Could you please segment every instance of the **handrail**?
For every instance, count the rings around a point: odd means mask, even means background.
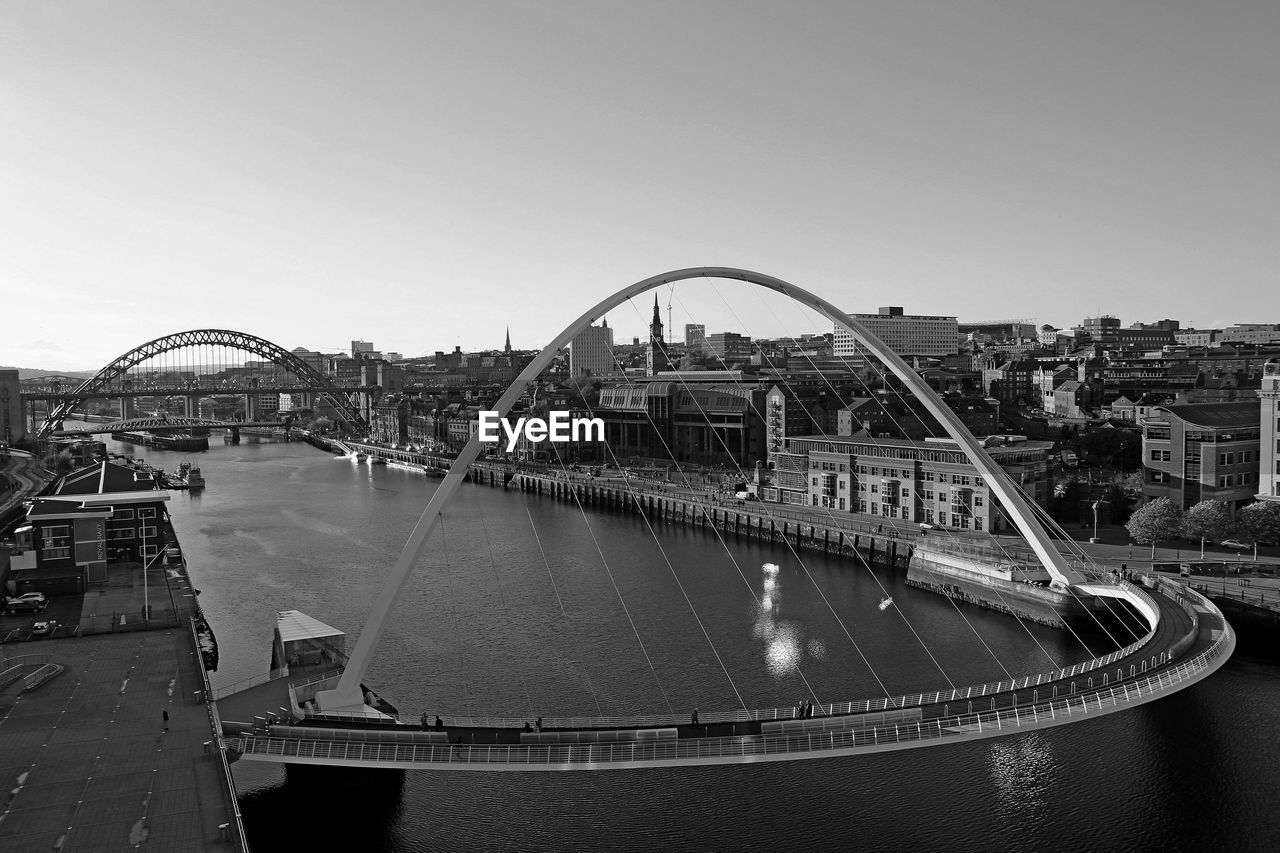
[[[1006,681],[990,682],[964,688],[873,699],[839,702],[814,706],[815,714],[826,716],[855,714],[969,700],[1064,681],[1105,667],[1131,654],[1148,643],[1154,635],[1154,628],[1137,641],[1103,656],[1056,670]],[[543,728],[612,728],[668,726],[682,723],[686,718],[670,714],[661,715],[548,718],[543,721]],[[727,723],[795,719],[797,709],[789,707],[702,713],[699,718],[702,723]],[[455,717],[451,718],[454,725],[467,728],[520,728],[527,719],[492,716]],[[357,712],[302,710],[304,718],[369,722],[370,717]],[[1145,599],[1153,609],[1159,609],[1153,599],[1137,586],[1125,581],[1119,581],[1132,593]],[[419,720],[398,715],[385,720],[390,724],[417,725]],[[291,690],[330,680],[334,676],[327,676],[290,686]]]
[[[196,650],[195,658],[204,686],[204,701],[215,745],[223,783],[221,787],[225,806],[231,814],[234,831],[232,839],[240,853],[248,853],[248,843],[229,765],[227,760],[221,722],[213,696],[212,686],[202,657],[199,653],[200,643],[194,618],[188,618],[188,624],[193,645]]]
[[[1223,628],[1207,650],[1171,668],[1137,680],[1048,701],[999,710],[953,715],[942,719],[901,721],[873,726],[784,735],[762,735],[639,742],[542,745],[399,744],[291,739],[274,737],[244,737],[228,740],[228,747],[245,754],[367,763],[493,764],[578,766],[614,762],[634,763],[721,758],[736,758],[901,745],[919,741],[944,739],[1009,728],[1034,727],[1084,714],[1113,711],[1123,705],[1146,701],[1198,677],[1234,645],[1234,633],[1224,619]]]

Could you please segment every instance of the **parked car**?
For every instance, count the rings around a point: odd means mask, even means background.
[[[1219,544],[1226,547],[1238,550],[1247,550],[1252,548],[1252,545],[1246,544],[1234,539],[1230,539],[1224,540]]]
[[[40,612],[48,607],[48,599],[43,593],[33,592],[23,594],[17,597],[10,599],[6,606],[6,612],[10,613],[27,612]]]
[[[57,620],[41,620],[32,624],[31,637],[37,637],[50,636],[58,625]]]

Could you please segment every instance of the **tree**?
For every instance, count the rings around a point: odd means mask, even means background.
[[[1188,536],[1201,538],[1201,559],[1204,560],[1204,544],[1206,539],[1217,541],[1230,537],[1234,533],[1235,523],[1232,517],[1230,505],[1222,501],[1209,499],[1201,501],[1190,508],[1186,515],[1185,531]]]
[[[321,416],[311,421],[307,426],[308,431],[315,433],[326,433],[332,428],[333,424],[329,418]]]
[[[1140,544],[1148,544],[1152,546],[1151,557],[1154,561],[1154,552],[1157,541],[1176,538],[1183,530],[1185,514],[1182,509],[1167,498],[1158,498],[1135,511],[1125,526],[1134,540]]]
[[[1257,560],[1257,543],[1275,543],[1280,540],[1280,501],[1266,500],[1253,503],[1242,508],[1237,515],[1237,535],[1252,543],[1254,548],[1254,560]]]

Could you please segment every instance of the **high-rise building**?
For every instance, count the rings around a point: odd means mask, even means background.
[[[351,345],[351,357],[358,359],[382,359],[381,353],[375,349],[375,344],[370,342],[352,340]]]
[[[690,352],[699,351],[703,349],[705,338],[705,325],[699,324],[686,324],[684,328],[685,332],[685,344]]]
[[[590,376],[603,376],[615,373],[617,368],[613,352],[613,330],[608,326],[606,318],[599,327],[593,325],[583,329],[570,343],[570,372],[573,377]]]
[[[901,306],[880,307],[878,314],[852,314],[848,315],[886,344],[890,350],[901,356],[914,355],[940,356],[956,353],[959,348],[958,320],[953,316],[905,315]],[[837,326],[834,331],[834,356],[858,356],[862,352],[853,337],[842,327]]]
[[[1259,394],[1261,401],[1261,420],[1260,463],[1257,496],[1262,499],[1280,500],[1280,358],[1269,359],[1264,367]]]

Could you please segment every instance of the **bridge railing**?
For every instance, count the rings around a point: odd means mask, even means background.
[[[222,724],[213,698],[214,692],[200,651],[200,642],[195,618],[187,620],[193,647],[196,651],[194,656],[203,682],[203,697],[199,700],[204,702],[213,739],[217,746],[219,769],[222,783],[219,787],[224,801],[224,806],[231,819],[224,825],[236,850],[247,851],[248,846],[233,780],[226,756],[226,743],[222,735]]]
[[[248,737],[228,741],[228,747],[246,754],[373,765],[395,763],[534,765],[576,765],[616,762],[639,763],[762,756],[903,745],[926,740],[938,740],[1063,722],[1081,716],[1111,712],[1176,689],[1208,672],[1233,648],[1234,636],[1226,621],[1208,650],[1175,666],[1140,679],[1066,697],[1000,710],[961,714],[934,720],[912,720],[874,726],[798,734],[684,739],[678,741],[544,745],[403,744],[308,740],[267,737]]]
[[[1132,643],[1106,655],[1056,670],[1005,681],[992,682],[944,691],[814,705],[815,714],[823,716],[858,714],[955,702],[964,702],[1018,690],[1023,690],[1065,681],[1103,669],[1135,652],[1147,644],[1154,634],[1152,630]],[[688,718],[672,715],[646,715],[648,716],[561,717],[544,719],[544,728],[611,728],[668,726],[682,724]],[[795,707],[700,713],[701,723],[729,723],[794,719],[799,715]],[[528,719],[494,716],[451,717],[449,723],[465,728],[520,728]],[[321,689],[320,682],[334,680],[333,675],[289,686],[296,692],[294,707],[299,707]],[[340,721],[369,721],[369,717],[356,713],[304,710],[304,717]],[[1119,580],[1118,584],[1156,610],[1158,606],[1144,590],[1129,582]],[[389,724],[416,725],[419,718],[402,716],[386,719]],[[1157,659],[1162,663],[1167,659],[1163,652]]]

